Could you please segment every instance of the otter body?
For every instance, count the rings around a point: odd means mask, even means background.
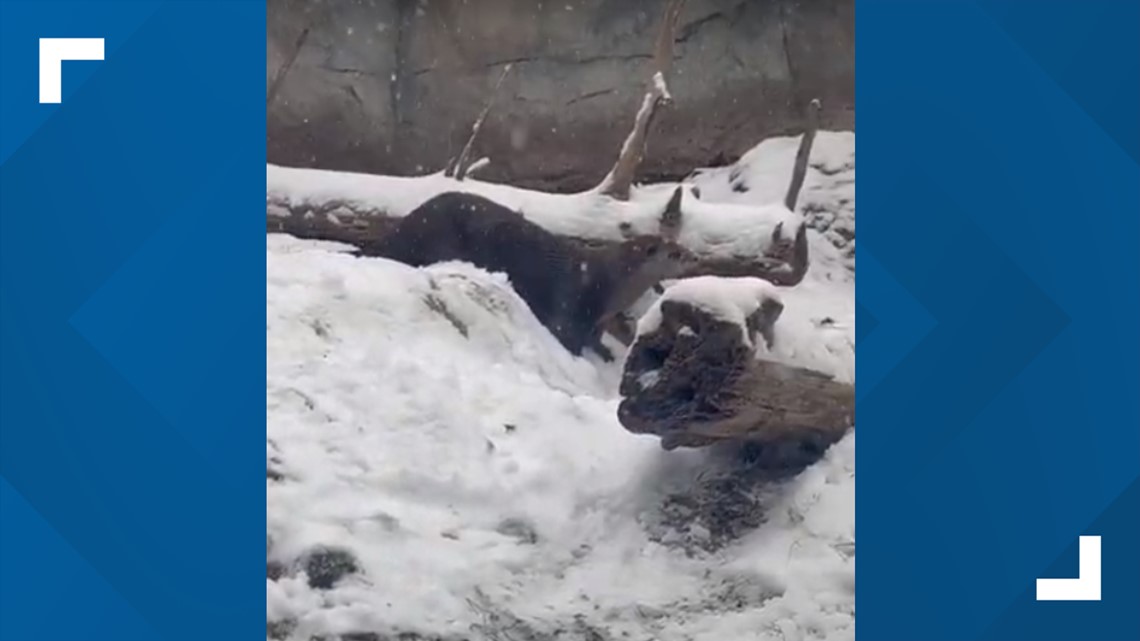
[[[520,214],[486,198],[471,193],[451,192],[433,197],[402,219],[396,229],[381,241],[363,249],[362,254],[381,256],[418,267],[452,260],[467,262],[491,272],[505,272],[517,294],[525,301],[536,317],[570,352],[580,356],[587,346],[609,361],[613,355],[600,343],[604,324],[627,307],[652,284],[675,273],[689,254],[662,236],[642,236],[630,238],[616,246],[593,250],[580,246],[537,225]]]

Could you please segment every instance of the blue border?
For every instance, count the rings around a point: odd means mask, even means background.
[[[857,21],[860,230],[858,291],[860,336],[858,347],[859,470],[857,523],[860,548],[858,638],[865,641],[966,640],[1140,640],[1140,295],[1140,3],[1133,0],[926,2],[858,0]],[[1103,601],[1074,603],[1036,602],[1034,579],[1076,577],[1078,535],[1103,536]]]
[[[14,640],[263,639],[264,482],[261,476],[265,415],[262,386],[265,371],[263,198],[265,149],[264,72],[265,2],[234,0],[223,2],[0,2],[0,522],[0,638]],[[37,44],[40,37],[104,37],[105,60],[63,63],[63,104],[38,104]]]

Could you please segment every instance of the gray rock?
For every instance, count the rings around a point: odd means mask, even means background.
[[[345,577],[359,571],[359,565],[354,555],[346,549],[333,547],[318,547],[308,551],[301,559],[301,564],[306,574],[310,586],[317,589],[330,589],[339,581]]]
[[[534,188],[571,191],[596,185],[608,169],[630,127],[649,75],[650,55],[664,4],[659,0],[570,0],[546,3],[488,0],[467,3],[426,0],[271,0],[268,15],[267,93],[278,77],[268,115],[268,160],[283,165],[407,175],[437,172],[460,151],[504,64],[515,64],[476,145],[474,157],[489,156],[493,162],[479,177]],[[656,121],[639,179],[681,177],[695,168],[733,159],[765,137],[801,131],[807,103],[814,97],[823,101],[822,129],[854,129],[854,1],[742,0],[690,0],[681,16],[669,82],[675,101]]]

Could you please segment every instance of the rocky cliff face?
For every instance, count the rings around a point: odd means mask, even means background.
[[[269,162],[285,165],[406,175],[436,172],[459,152],[505,63],[515,64],[481,133],[475,156],[490,156],[493,164],[480,176],[521,186],[571,191],[595,185],[609,168],[631,124],[649,73],[650,53],[665,0],[269,0],[267,70]],[[681,19],[669,83],[676,102],[656,121],[641,179],[685,176],[692,168],[731,161],[766,136],[798,132],[806,104],[815,96],[823,100],[822,128],[854,129],[854,0],[689,0]]]

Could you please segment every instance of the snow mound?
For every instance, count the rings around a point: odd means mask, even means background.
[[[733,455],[715,449],[663,452],[656,437],[630,435],[615,419],[620,366],[572,356],[537,322],[503,277],[457,263],[414,269],[391,261],[352,257],[338,246],[270,234],[267,238],[267,520],[272,577],[267,580],[267,620],[272,637],[293,641],[412,634],[444,639],[721,641],[725,639],[854,639],[854,432],[831,448],[823,460],[790,479],[758,478]],[[774,351],[795,363],[854,378],[854,275],[838,248],[822,232],[809,232],[813,261],[803,284],[775,290],[784,303]],[[425,179],[378,178],[269,168],[270,188],[403,203],[405,213],[431,195],[414,193]],[[314,581],[311,559],[319,550],[337,550],[344,573]],[[516,205],[537,193],[469,181]],[[658,200],[652,187],[635,193],[633,208]],[[742,211],[755,212],[764,200],[738,200]],[[551,211],[552,220],[570,209],[561,200]]]
[[[758,630],[814,630],[851,638],[854,564],[834,548],[853,539],[853,518],[836,516],[833,508],[853,510],[852,440],[833,452],[820,468],[793,481],[767,503],[769,525],[713,555],[699,556],[653,532],[669,497],[699,487],[698,474],[709,469],[699,453],[678,457],[661,452],[655,438],[638,438],[622,430],[615,417],[617,399],[595,365],[569,355],[533,317],[501,277],[455,263],[419,270],[381,259],[359,259],[284,237],[270,236],[267,249],[268,435],[278,481],[267,484],[272,560],[290,568],[312,548],[349,550],[361,569],[326,590],[311,587],[303,572],[267,583],[269,621],[290,621],[290,638],[369,631],[470,635],[486,624],[488,612],[502,611],[538,638],[576,624],[617,638],[621,631],[661,639],[720,639]],[[812,500],[826,501],[817,515]]]
[[[817,281],[809,268],[808,278],[795,288],[777,288],[785,305],[784,310],[774,326],[774,343],[770,350],[761,340],[757,342],[757,357],[786,364],[811,369],[830,375],[840,382],[855,383],[855,315],[854,282]],[[832,246],[825,241],[821,241],[811,249],[818,252]],[[848,296],[837,296],[837,292],[850,291]]]

